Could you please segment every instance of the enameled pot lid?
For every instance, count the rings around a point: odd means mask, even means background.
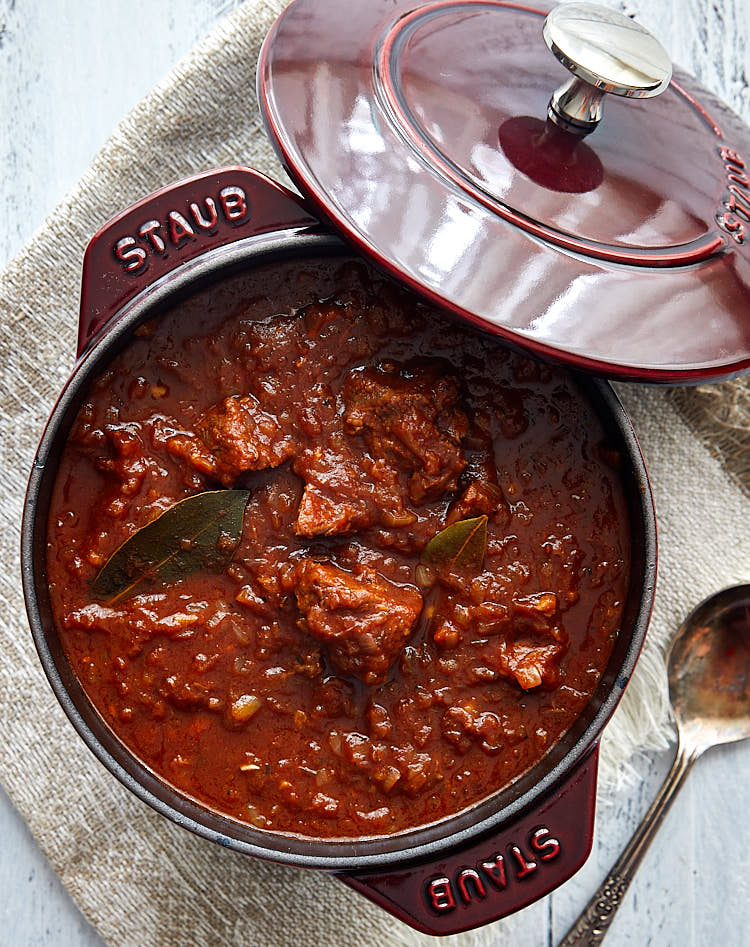
[[[628,18],[591,4],[570,4],[548,11],[502,0],[295,0],[279,18],[264,45],[258,71],[259,99],[271,136],[293,180],[351,242],[422,294],[512,342],[557,360],[614,377],[673,382],[725,377],[750,367],[750,183],[745,159],[750,160],[750,129],[725,105],[682,71],[673,72],[661,44]]]

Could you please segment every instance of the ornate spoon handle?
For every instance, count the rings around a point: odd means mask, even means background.
[[[641,861],[689,770],[702,751],[695,748],[687,749],[680,738],[676,759],[659,792],[635,833],[606,878],[577,920],[560,943],[558,947],[572,947],[576,945],[591,947],[602,942]]]

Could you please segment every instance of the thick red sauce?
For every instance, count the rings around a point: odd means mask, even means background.
[[[376,835],[400,831],[445,817],[505,786],[539,760],[580,715],[602,674],[617,634],[628,581],[628,520],[616,460],[594,412],[566,372],[524,358],[424,307],[358,265],[320,261],[231,278],[141,329],[104,374],[93,383],[70,433],[56,480],[48,528],[48,574],[53,610],[66,653],[94,705],[127,748],[170,784],[213,809],[261,828],[319,838]],[[109,556],[131,534],[181,498],[224,485],[250,489],[241,542],[224,573],[198,572],[170,585],[155,585],[115,604],[94,600],[90,585]],[[428,568],[419,560],[426,543],[448,523],[487,514],[487,552],[479,572]]]

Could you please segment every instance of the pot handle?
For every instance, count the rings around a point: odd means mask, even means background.
[[[89,347],[93,339],[123,306],[151,284],[210,250],[247,238],[279,230],[307,229],[320,226],[320,220],[309,211],[301,198],[254,170],[242,167],[226,167],[202,173],[159,190],[136,203],[109,221],[91,239],[84,255],[77,358]]]
[[[599,747],[597,743],[590,753],[534,809],[526,811],[494,832],[446,854],[402,868],[338,873],[339,879],[409,925],[425,933],[438,936],[463,932],[499,919],[524,907],[550,892],[572,876],[586,861],[592,846]]]

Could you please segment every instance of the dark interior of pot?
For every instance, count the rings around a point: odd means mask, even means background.
[[[494,828],[547,795],[579,759],[590,750],[615,707],[634,668],[650,614],[655,577],[656,545],[653,506],[643,461],[627,417],[608,383],[581,376],[575,382],[601,422],[608,446],[619,455],[619,473],[624,489],[630,533],[630,563],[629,584],[614,646],[597,687],[569,730],[548,749],[541,760],[503,789],[438,822],[378,837],[315,840],[290,833],[263,830],[218,813],[171,786],[127,749],[93,706],[66,656],[52,615],[47,576],[47,524],[55,478],[68,434],[92,379],[126,346],[136,328],[208,287],[226,283],[251,268],[295,259],[306,265],[312,259],[347,259],[351,252],[335,238],[317,236],[290,240],[269,236],[237,243],[220,254],[206,256],[186,270],[179,270],[134,300],[89,351],[58,402],[39,449],[30,480],[23,529],[22,546],[24,586],[32,631],[46,674],[69,719],[101,762],[124,784],[163,815],[206,838],[242,852],[294,864],[336,869],[392,864],[422,858]]]

